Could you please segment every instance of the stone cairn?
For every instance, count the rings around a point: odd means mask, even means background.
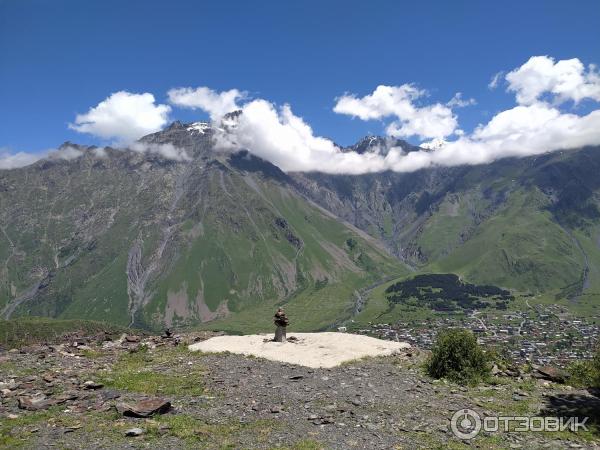
[[[283,309],[279,307],[274,316],[274,323],[276,326],[276,330],[274,340],[276,342],[286,342],[286,328],[289,323],[289,321]]]

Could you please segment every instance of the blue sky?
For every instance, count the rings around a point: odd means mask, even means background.
[[[584,64],[600,63],[600,3],[596,1],[512,1],[496,2],[474,1],[366,2],[351,1],[253,2],[131,1],[0,0],[0,146],[12,152],[35,152],[57,146],[67,140],[84,143],[102,143],[101,139],[69,129],[67,125],[114,92],[123,90],[135,93],[151,92],[159,103],[167,103],[167,90],[182,86],[207,86],[218,91],[236,88],[281,105],[286,103],[313,128],[316,135],[327,136],[342,144],[350,144],[366,133],[384,134],[384,125],[378,120],[365,121],[332,112],[336,98],[348,91],[362,97],[382,84],[395,86],[413,82],[430,93],[427,101],[446,103],[458,91],[478,104],[455,110],[462,128],[468,132],[478,123],[488,121],[496,112],[514,106],[514,94],[506,93],[504,86],[491,91],[487,86],[493,74],[518,68],[533,55],[549,55],[558,60],[578,57]],[[169,118],[188,121],[207,117],[206,113],[173,107]],[[583,101],[577,108],[584,110],[590,106]]]

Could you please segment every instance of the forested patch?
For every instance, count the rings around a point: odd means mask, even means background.
[[[437,311],[450,311],[484,309],[490,307],[498,309],[506,309],[510,301],[515,297],[508,291],[492,285],[477,285],[461,281],[456,274],[426,274],[416,276],[410,279],[396,283],[388,287],[385,292],[389,303],[428,307]]]

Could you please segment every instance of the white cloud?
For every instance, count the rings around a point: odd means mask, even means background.
[[[83,155],[83,151],[77,148],[72,146],[66,145],[67,146],[62,146],[58,149],[54,150],[49,150],[45,157],[49,159],[61,159],[69,161],[77,158]]]
[[[464,100],[463,95],[461,92],[457,92],[450,101],[447,102],[447,106],[451,107],[465,107],[473,105],[476,105],[477,101],[473,98],[465,99]]]
[[[540,154],[557,150],[565,150],[577,148],[587,145],[600,145],[600,109],[584,116],[562,113],[557,109],[544,104],[537,104],[528,106],[519,106],[499,113],[488,123],[479,127],[470,135],[446,144],[434,152],[417,152],[424,155],[413,156],[412,159],[419,158],[419,167],[469,165],[489,163],[505,157],[522,157]],[[414,160],[410,166],[400,158],[390,165],[391,170],[404,171],[408,168],[415,170]]]
[[[333,111],[340,114],[345,114],[365,120],[380,119],[391,116],[397,119],[388,125],[386,131],[390,136],[399,137],[417,136],[423,139],[434,138],[443,138],[454,133],[458,125],[457,118],[453,113],[450,106],[438,103],[421,107],[414,102],[426,95],[426,91],[418,89],[412,84],[404,84],[400,86],[390,86],[380,85],[370,94],[360,98],[353,94],[347,94],[338,98]]]
[[[242,113],[218,138],[219,147],[231,150],[244,149],[275,164],[285,171],[319,171],[329,173],[358,174],[388,170],[406,172],[436,166],[447,166],[483,164],[507,157],[524,157],[559,150],[567,150],[589,145],[600,145],[600,109],[584,115],[561,111],[559,103],[551,104],[540,100],[518,105],[495,115],[488,123],[479,125],[471,134],[460,130],[450,108],[441,103],[417,108],[413,102],[424,94],[411,84],[398,87],[380,86],[371,94],[362,98],[348,94],[338,99],[334,111],[367,120],[395,116],[401,119],[388,125],[388,134],[399,136],[409,135],[434,136],[434,141],[426,143],[425,150],[406,153],[399,147],[362,154],[341,151],[331,140],[314,135],[312,128],[301,118],[293,114],[289,104],[279,108],[266,100],[258,99],[242,105]],[[568,95],[574,100],[588,97],[595,99],[589,80],[593,80],[591,68],[586,83],[573,90],[558,88],[559,84],[546,85],[546,91],[537,90],[534,99],[548,93],[555,95]],[[454,106],[465,106],[472,103],[458,94],[449,102]],[[439,138],[452,133],[459,137],[448,143]]]
[[[575,103],[587,98],[600,102],[600,75],[595,66],[591,64],[586,68],[582,62],[576,58],[556,62],[553,58],[546,56],[534,56],[520,67],[508,73],[505,77],[508,83],[508,90],[516,93],[516,99],[519,104],[528,105],[538,102],[544,94],[548,94],[554,103],[559,104],[572,99]]]
[[[154,144],[142,142],[135,142],[128,147],[129,149],[139,153],[150,153],[157,154],[166,159],[180,162],[185,161],[190,161],[191,158],[184,149],[175,146],[169,143],[163,144]]]
[[[394,137],[406,137],[417,136],[422,139],[435,138],[443,138],[452,134],[456,131],[458,124],[456,116],[453,114],[451,109],[438,103],[430,106],[415,109],[409,119],[392,122],[386,129],[387,134]]]
[[[6,170],[24,167],[43,159],[50,160],[62,160],[71,161],[83,156],[85,152],[90,152],[96,158],[107,158],[108,154],[105,147],[90,147],[81,149],[70,145],[64,145],[59,148],[47,150],[37,153],[20,152],[12,154],[5,150],[0,149],[0,170]],[[124,148],[116,149],[125,152],[131,151],[139,153],[148,153],[160,155],[164,159],[180,162],[190,161],[192,159],[185,150],[177,147],[169,143],[165,144],[152,144],[141,142],[135,142]]]
[[[336,105],[334,106],[333,111],[340,114],[344,114],[359,118],[363,120],[378,119],[389,116],[406,117],[414,112],[413,101],[425,95],[425,91],[417,89],[413,84],[405,84],[401,86],[390,86],[380,85],[372,93],[361,98],[357,98],[355,94],[346,94],[337,99]]]
[[[427,144],[430,149],[406,153],[402,148],[377,149],[363,154],[343,151],[329,139],[315,135],[310,125],[294,113],[289,105],[278,106],[264,99],[248,100],[243,92],[236,89],[219,93],[206,88],[181,88],[169,91],[170,102],[182,106],[202,109],[210,114],[214,123],[218,148],[229,151],[244,149],[275,164],[285,171],[319,171],[329,173],[358,174],[388,170],[407,172],[435,166],[450,166],[488,163],[506,157],[523,157],[557,150],[578,148],[587,145],[600,145],[600,109],[581,115],[566,111],[563,104],[567,99],[576,102],[586,99],[600,101],[598,73],[593,65],[586,67],[577,59],[554,62],[551,57],[535,57],[505,76],[510,90],[516,93],[517,105],[499,113],[470,133],[461,130],[451,108],[474,104],[471,99],[465,100],[459,92],[446,104],[437,103],[421,106],[416,102],[427,94],[411,84],[396,86],[379,86],[370,94],[361,98],[348,94],[338,98],[333,111],[367,120],[392,118],[386,129],[390,136],[415,136],[434,141]],[[123,97],[128,105],[131,96],[144,97],[143,108],[153,109],[160,122],[168,116],[169,106],[155,105],[153,96],[145,94],[116,93],[93,109],[75,127],[91,127],[104,136],[123,138],[124,132],[105,131],[115,124],[114,117],[124,111],[117,111],[115,96]],[[64,148],[36,156],[25,153],[12,154],[0,152],[0,168],[18,167],[32,163],[41,157],[71,159],[80,156],[81,150]],[[190,161],[190,156],[185,151],[170,144],[157,145],[138,142],[129,146],[132,151],[154,153],[175,161]],[[223,121],[223,115],[238,108],[243,111],[239,116]],[[441,139],[454,134],[456,140],[448,142]],[[495,86],[502,75],[497,74]],[[133,107],[124,116],[130,116]]]
[[[174,105],[194,109],[201,109],[209,113],[213,120],[228,113],[240,109],[236,101],[246,98],[247,94],[245,92],[233,89],[219,93],[206,87],[199,87],[195,89],[188,87],[172,89],[168,91],[169,102]]]
[[[0,149],[0,170],[4,170],[18,168],[26,166],[32,164],[40,159],[41,155],[31,154],[33,153],[20,152],[12,154],[5,150]]]
[[[285,105],[278,110],[274,104],[262,99],[256,99],[242,106],[242,114],[233,121],[228,121],[227,126],[228,131],[218,135],[217,145],[220,149],[227,150],[247,149],[252,153],[273,163],[285,171],[322,171],[332,173],[363,173],[365,162],[375,164],[371,171],[382,170],[380,158],[376,154],[360,155],[354,152],[344,153],[329,139],[314,135],[312,128],[301,118],[293,114],[289,105]]]
[[[32,164],[42,159],[57,160],[57,159],[68,160],[73,160],[83,155],[83,152],[74,146],[66,145],[56,149],[47,150],[37,153],[20,152],[12,154],[6,150],[0,149],[0,170],[6,170],[24,167]]]
[[[499,84],[504,74],[504,71],[499,71],[493,76],[488,84],[488,88],[492,90],[496,88]]]
[[[70,128],[82,133],[87,133],[105,139],[114,139],[121,143],[130,143],[143,136],[161,130],[168,121],[171,109],[168,105],[156,104],[154,96],[149,93],[137,94],[124,91],[114,93],[84,114],[77,114],[74,124],[69,124]]]

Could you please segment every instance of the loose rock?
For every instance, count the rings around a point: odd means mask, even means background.
[[[157,399],[148,399],[139,401],[134,404],[118,403],[116,406],[117,411],[125,416],[132,417],[146,418],[156,414],[163,414],[167,412],[171,409],[171,403],[163,399]]]

